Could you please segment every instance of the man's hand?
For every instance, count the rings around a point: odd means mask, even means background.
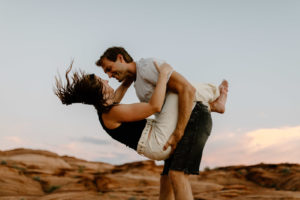
[[[164,151],[168,149],[169,145],[171,148],[171,154],[173,153],[177,146],[177,145],[181,138],[180,135],[178,135],[175,131],[169,138],[165,145],[164,145],[163,149]]]

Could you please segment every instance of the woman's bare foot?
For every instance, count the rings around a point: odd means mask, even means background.
[[[227,80],[223,80],[221,84],[219,85],[220,95],[214,102],[210,103],[211,110],[212,112],[223,113],[225,112],[225,106],[227,99],[228,87],[228,82]]]

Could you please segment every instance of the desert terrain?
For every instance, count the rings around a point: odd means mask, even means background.
[[[68,156],[61,156],[48,151],[25,149],[15,149],[7,151],[0,151],[0,200],[109,200],[151,200],[158,199],[160,174],[162,170],[162,166],[158,166],[152,161],[146,161],[136,162],[115,166],[110,164],[99,162],[91,162]],[[207,168],[197,176],[191,176],[190,179],[195,199],[200,200],[287,200],[300,199],[300,164],[294,164],[285,163],[277,164],[261,164],[246,166],[231,166],[212,169]]]

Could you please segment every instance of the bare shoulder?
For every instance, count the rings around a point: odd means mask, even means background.
[[[106,128],[110,129],[114,129],[120,126],[121,124],[122,123],[118,122],[114,116],[117,114],[117,110],[119,109],[114,109],[118,106],[113,106],[109,112],[108,113],[104,113],[102,114],[102,118],[103,122],[106,127]]]

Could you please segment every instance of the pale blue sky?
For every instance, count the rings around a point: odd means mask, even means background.
[[[0,75],[0,149],[4,150],[19,147],[46,149],[62,154],[72,155],[90,160],[120,163],[143,159],[134,152],[115,142],[104,133],[97,119],[96,113],[92,107],[83,105],[63,106],[53,92],[54,78],[58,70],[62,75],[73,57],[75,60],[74,67],[98,74],[107,79],[101,69],[97,68],[94,63],[106,48],[113,46],[123,46],[137,60],[143,57],[157,57],[165,60],[189,80],[195,82],[210,82],[219,84],[224,77],[230,82],[230,87],[227,108],[225,115],[213,114],[214,128],[204,153],[202,166],[213,166],[244,163],[267,162],[300,162],[299,144],[300,140],[300,93],[298,92],[300,84],[300,1],[261,0],[237,1],[125,1],[30,1],[0,0]],[[266,146],[259,143],[262,139],[254,133],[263,129],[262,135],[267,135],[272,142]],[[132,87],[123,103],[137,102],[134,91]],[[115,88],[118,84],[115,80],[110,82]],[[258,148],[252,153],[253,148]]]

